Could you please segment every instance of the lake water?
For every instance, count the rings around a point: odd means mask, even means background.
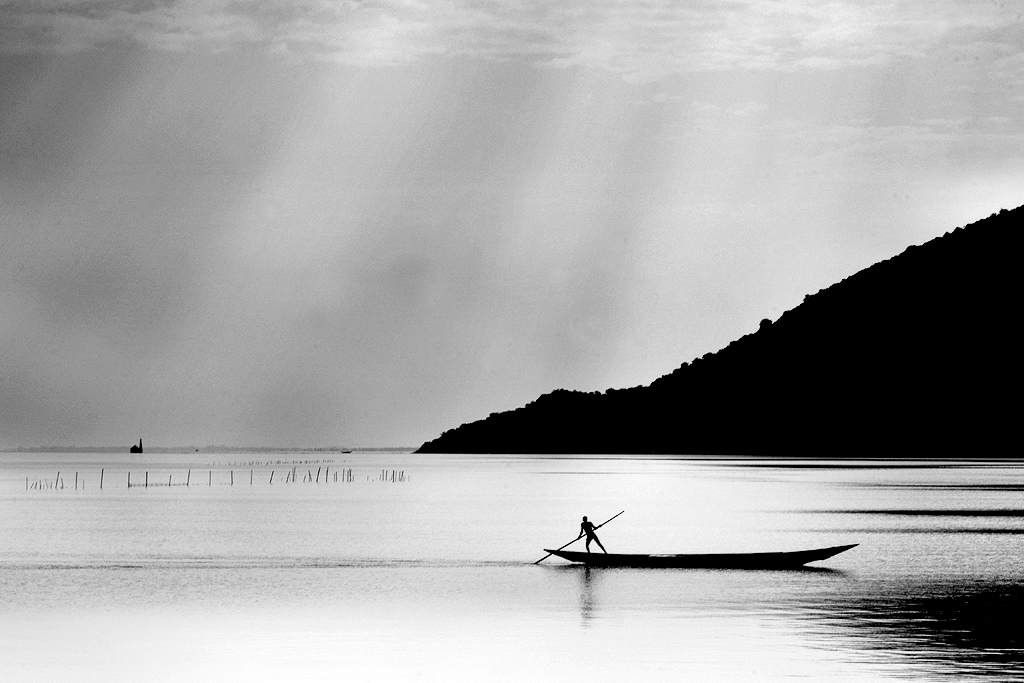
[[[1005,462],[808,461],[372,454],[0,454],[0,681],[235,681],[553,680],[840,681],[1024,680],[1020,616],[1024,607],[1024,468]],[[545,547],[558,547],[577,536],[581,514],[599,523],[624,509],[623,514],[598,533],[610,552],[670,553],[796,550],[852,543],[861,545],[805,571],[586,569],[551,558],[535,566]]]

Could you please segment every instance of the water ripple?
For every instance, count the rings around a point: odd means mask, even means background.
[[[276,569],[417,568],[477,568],[526,566],[526,563],[515,561],[454,560],[426,558],[422,559],[368,558],[310,558],[252,557],[195,557],[191,558],[134,558],[130,560],[102,559],[80,561],[39,561],[17,560],[0,562],[0,569],[35,570],[97,570],[112,569],[116,570],[189,569]]]

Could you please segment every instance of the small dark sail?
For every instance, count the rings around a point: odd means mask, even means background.
[[[143,447],[142,440],[141,437],[138,445],[132,445],[130,448],[130,453],[143,453]]]

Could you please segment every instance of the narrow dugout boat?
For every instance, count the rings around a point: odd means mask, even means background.
[[[852,544],[825,548],[800,551],[724,554],[609,554],[598,552],[586,552],[544,549],[549,553],[570,561],[594,567],[686,568],[721,569],[792,569],[801,567],[808,563],[827,559],[852,548],[859,544]]]

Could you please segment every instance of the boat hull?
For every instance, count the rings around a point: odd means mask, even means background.
[[[804,551],[731,554],[687,554],[665,555],[627,554],[613,554],[545,549],[545,551],[567,560],[591,566],[618,567],[667,568],[758,569],[791,569],[801,567],[809,563],[826,559],[852,548],[859,544],[852,544]]]

